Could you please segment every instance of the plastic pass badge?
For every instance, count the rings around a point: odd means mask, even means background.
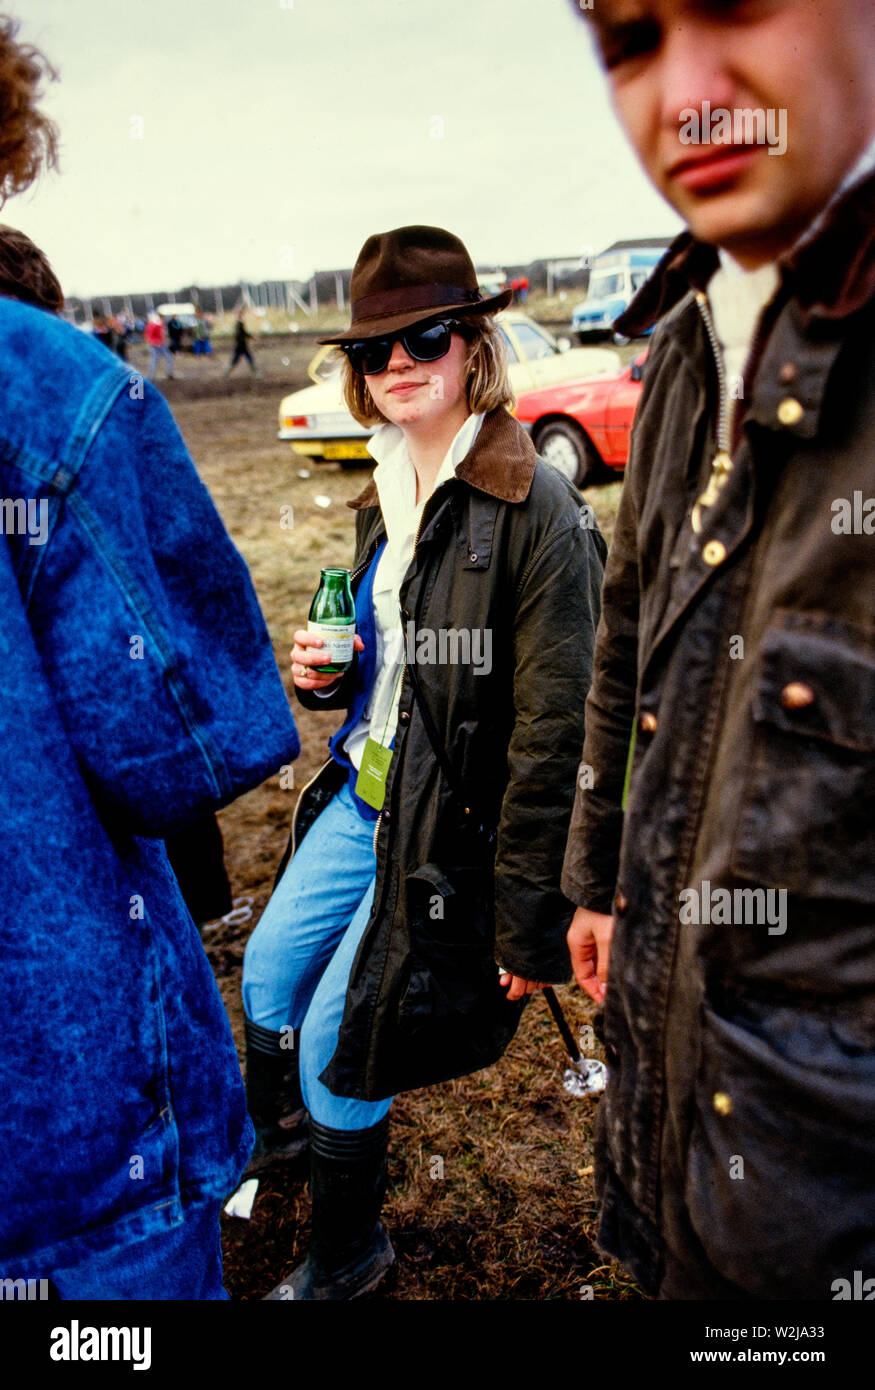
[[[381,810],[384,802],[387,776],[393,753],[393,748],[384,746],[369,736],[366,742],[356,783],[355,792],[362,800],[376,810]]]

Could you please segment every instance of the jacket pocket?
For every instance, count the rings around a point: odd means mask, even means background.
[[[494,957],[493,867],[442,868],[430,862],[407,876],[405,883],[406,911],[409,945],[409,974],[397,1010],[398,1065],[407,1082],[401,1089],[429,1084],[474,1071],[499,1059],[512,1038],[522,1013],[522,1001],[509,1004]]]
[[[739,876],[805,896],[868,903],[875,902],[875,629],[866,629],[831,616],[780,611],[765,638],[752,708],[755,731],[754,753],[743,796],[732,855],[732,868]]]
[[[748,1018],[728,1020],[704,1008],[684,1197],[691,1221],[710,1262],[724,1277],[756,1297],[830,1299],[835,1278],[853,1279],[855,1268],[875,1274],[875,1048],[851,1044],[864,1016],[873,1032],[875,999],[842,1005],[843,1023],[837,1030],[833,1016],[799,1007],[763,1005]]]

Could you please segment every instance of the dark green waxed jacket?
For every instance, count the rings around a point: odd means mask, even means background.
[[[498,985],[496,962],[525,979],[558,983],[571,977],[566,935],[572,908],[560,891],[560,872],[582,741],[584,705],[590,679],[605,547],[591,510],[556,471],[537,457],[527,433],[504,408],[487,414],[470,452],[425,505],[415,555],[400,592],[402,625],[415,624],[415,651],[425,651],[418,634],[453,629],[490,633],[492,669],[478,673],[473,662],[416,663],[416,672],[459,795],[453,793],[438,763],[406,668],[402,682],[395,744],[383,812],[376,826],[377,873],[374,905],[351,976],[337,1051],[322,1079],[337,1094],[372,1100],[479,1069],[501,1056],[519,1021],[523,1003],[510,1004]],[[356,512],[355,585],[386,534],[375,486],[372,482],[350,505]],[[303,794],[295,815],[295,839],[299,838],[344,774],[331,762]],[[309,708],[346,708],[358,673],[354,666],[328,699],[298,693]]]
[[[717,265],[716,251],[683,235],[626,314],[624,333],[660,318],[644,377],[624,491],[606,574],[584,753],[594,775],[576,797],[562,886],[574,902],[615,917],[604,1022],[610,1077],[600,1116],[597,1180],[601,1199],[600,1241],[651,1292],[670,1298],[833,1299],[837,1282],[875,1268],[875,424],[875,178],[840,200],[814,238],[781,263],[781,286],[755,337],[733,438],[723,437],[726,405],[703,288]],[[723,483],[692,519],[720,455]],[[621,796],[633,726],[637,731],[625,815]]]

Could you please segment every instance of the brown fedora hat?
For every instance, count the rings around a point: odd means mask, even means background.
[[[345,332],[317,338],[319,344],[337,344],[394,333],[415,322],[443,314],[463,315],[495,313],[509,305],[512,296],[509,290],[485,299],[480,295],[476,272],[467,250],[459,238],[439,227],[412,225],[373,235],[366,241],[353,268],[350,285],[351,324]]]

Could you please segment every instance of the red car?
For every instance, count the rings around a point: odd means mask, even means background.
[[[618,374],[578,380],[523,392],[518,399],[515,415],[531,435],[538,453],[580,488],[618,478],[627,461],[632,426],[640,394],[644,363],[648,354],[644,352]]]

